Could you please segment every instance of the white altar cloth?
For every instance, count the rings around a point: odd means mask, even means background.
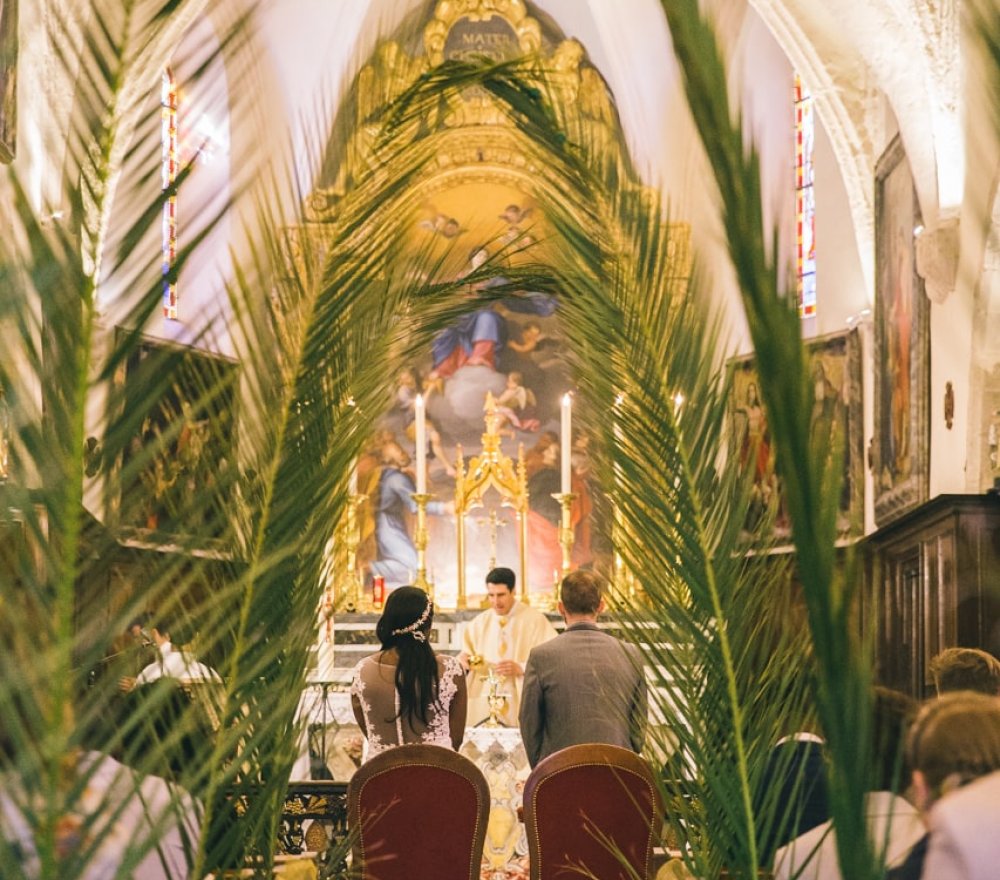
[[[517,812],[522,803],[523,787],[531,769],[517,728],[479,726],[467,729],[460,752],[478,766],[488,782],[492,798],[483,861],[482,880],[510,880],[528,876],[528,850],[524,826],[518,821]]]

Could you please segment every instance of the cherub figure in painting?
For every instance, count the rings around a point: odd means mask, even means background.
[[[505,388],[496,401],[499,418],[498,427],[500,434],[515,438],[514,428],[526,431],[537,431],[540,427],[539,420],[535,417],[536,399],[535,394],[523,384],[523,375],[518,371],[513,371],[508,374]]]

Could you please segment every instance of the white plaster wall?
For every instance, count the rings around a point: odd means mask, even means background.
[[[967,290],[957,291],[942,304],[931,303],[930,309],[931,362],[928,415],[930,440],[930,498],[940,494],[976,491],[974,485],[978,480],[978,473],[970,472],[967,451],[970,422],[970,356],[972,351],[973,299]],[[955,411],[952,427],[948,429],[944,415],[945,386],[948,381],[953,384]]]
[[[820,119],[817,124],[814,154],[816,183],[817,217],[818,304],[814,330],[817,335],[823,335],[845,329],[850,319],[854,319],[872,304],[871,292],[865,280],[858,244],[851,222],[851,209],[841,170],[825,127]]]
[[[668,134],[671,122],[672,95],[680,78],[664,14],[658,0],[617,0],[613,4],[603,0],[540,0],[538,7],[553,17],[567,36],[575,38],[585,47],[592,62],[606,79],[615,98],[626,141],[637,170],[651,184],[660,184],[670,176],[669,167],[674,158],[668,149]]]
[[[779,229],[778,265],[786,267],[791,278],[795,267],[794,121],[792,99],[794,69],[762,19],[751,9],[744,17],[731,54],[731,77],[743,117],[760,155],[765,228]],[[851,208],[840,165],[817,107],[814,154],[817,239],[817,317],[803,322],[803,335],[809,337],[845,330],[848,320],[872,305],[852,221]],[[744,351],[750,350],[751,343],[745,331],[737,346]]]
[[[322,157],[322,151],[338,106],[359,66],[355,59],[360,55],[361,43],[368,43],[369,50],[375,43],[367,29],[383,21],[387,28],[410,4],[394,2],[364,3],[351,0],[298,0],[293,4],[276,0],[265,0],[257,14],[257,38],[266,58],[262,62],[263,69],[273,77],[273,105],[267,108],[273,126],[291,149],[291,158],[301,190],[307,193]]]
[[[793,267],[795,256],[795,226],[793,81],[794,73],[788,61],[759,17],[751,12],[745,16],[736,46],[730,57],[730,79],[734,86],[747,138],[751,138],[760,158],[762,203],[765,230],[777,229],[779,234],[777,259],[780,266]]]

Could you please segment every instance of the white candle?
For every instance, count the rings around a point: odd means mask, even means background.
[[[416,489],[418,494],[426,494],[427,489],[426,432],[426,424],[425,403],[422,395],[417,394],[415,405],[415,420],[416,466]]]
[[[561,415],[561,490],[563,494],[571,493],[571,452],[572,440],[571,417],[571,395],[567,393],[562,396]]]

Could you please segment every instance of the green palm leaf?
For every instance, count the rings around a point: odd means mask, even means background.
[[[777,469],[784,482],[795,547],[797,571],[803,587],[817,667],[816,705],[829,746],[833,769],[829,777],[831,809],[836,823],[841,870],[846,877],[873,877],[879,874],[877,854],[865,828],[863,798],[869,782],[870,669],[865,652],[857,643],[852,618],[854,591],[851,570],[838,572],[835,562],[835,515],[842,442],[834,442],[833,452],[812,447],[808,422],[811,401],[806,362],[794,300],[779,288],[779,271],[767,247],[763,229],[758,164],[755,152],[745,150],[742,130],[729,117],[725,71],[713,33],[694,3],[664,4],[694,120],[713,169],[722,204],[729,251],[740,285],[760,373],[762,393],[777,452]]]
[[[508,283],[479,295],[486,300],[529,290],[557,292],[586,430],[595,438],[595,462],[622,569],[648,600],[639,613],[618,608],[625,632],[647,647],[660,694],[652,760],[668,761],[667,789],[674,832],[694,845],[685,856],[698,874],[752,876],[769,858],[769,840],[790,818],[763,790],[762,771],[773,742],[818,713],[832,754],[831,793],[844,876],[877,877],[877,847],[867,840],[861,801],[869,778],[867,655],[852,633],[853,577],[837,573],[834,548],[839,448],[817,449],[810,442],[811,393],[797,315],[783,294],[761,220],[758,163],[726,109],[726,78],[713,35],[693,2],[663,3],[697,126],[716,176],[729,248],[742,291],[796,545],[795,573],[808,614],[808,631],[783,619],[792,602],[788,564],[744,553],[743,522],[749,487],[726,440],[728,388],[720,326],[699,282],[678,277],[669,258],[670,228],[663,205],[639,186],[622,144],[595,144],[560,115],[537,63],[446,64],[423,75],[372,119],[383,133],[370,166],[337,203],[337,219],[301,239],[299,259],[287,264],[285,232],[313,227],[274,206],[303,201],[288,179],[264,176],[226,303],[193,334],[207,348],[222,322],[232,342],[236,360],[192,361],[190,351],[165,348],[147,356],[142,331],[159,305],[159,261],[142,247],[157,226],[163,194],[123,204],[111,169],[152,167],[159,149],[155,122],[143,117],[147,67],[186,25],[192,5],[99,4],[51,35],[78,94],[65,178],[72,222],[44,226],[15,178],[11,180],[16,229],[0,243],[0,330],[14,356],[0,364],[0,387],[14,420],[10,481],[0,486],[6,552],[0,591],[0,711],[10,795],[30,829],[43,875],[79,876],[112,831],[113,808],[81,812],[90,771],[68,772],[67,757],[94,744],[121,754],[141,772],[170,773],[205,804],[194,873],[256,857],[269,870],[284,789],[295,755],[297,697],[306,672],[333,529],[347,501],[346,475],[385,402],[385,379],[470,305],[467,284],[497,275],[496,259],[459,283],[443,276],[447,258],[403,247],[422,177],[434,155],[439,133],[416,126],[446,97],[478,84],[509,112],[537,174],[537,199],[560,244],[549,264],[503,271]],[[198,631],[198,648],[223,674],[204,729],[204,707],[189,703],[175,721],[176,737],[147,750],[146,720],[171,703],[167,689],[152,688],[144,712],[107,727],[117,682],[108,676],[86,690],[81,682],[136,612],[152,606]],[[235,412],[238,438],[210,435],[231,457],[168,511],[178,529],[170,553],[125,545],[112,515],[106,529],[85,517],[85,494],[105,492],[126,522],[149,492],[150,473],[176,453],[197,415]],[[125,877],[189,804],[177,793],[129,845],[120,875]],[[108,603],[123,554],[143,557],[143,576],[123,605]],[[160,432],[137,446],[135,439],[179,385],[191,409],[164,419]],[[96,299],[102,287],[128,290],[112,333]],[[82,814],[88,842],[66,850],[65,819]],[[95,479],[85,468],[88,434],[99,439]],[[181,266],[213,229],[212,218],[179,257]],[[20,865],[7,834],[0,836],[0,860]],[[194,748],[195,760],[172,760],[184,748]],[[239,23],[223,43],[240,40]]]
[[[648,615],[632,621],[632,636],[648,646],[662,685],[661,713],[668,719],[662,739],[695,769],[696,778],[675,781],[673,819],[686,838],[698,840],[690,858],[699,874],[713,877],[724,864],[741,876],[754,876],[762,859],[757,840],[788,819],[759,793],[763,765],[773,743],[807,715],[808,657],[801,629],[788,636],[778,626],[783,567],[744,557],[740,538],[748,486],[724,447],[727,389],[718,354],[718,321],[707,312],[696,292],[685,297],[668,267],[668,226],[657,200],[607,172],[607,159],[583,140],[571,141],[546,99],[537,70],[511,62],[482,71],[481,82],[509,111],[524,136],[523,145],[539,175],[537,199],[563,247],[547,265],[505,271],[507,289],[558,291],[562,328],[573,341],[570,352],[586,429],[600,439],[598,472],[619,522],[616,548],[652,600]],[[399,120],[424,112],[422,90],[440,88],[447,71],[440,71],[434,84],[418,83],[407,96]],[[475,68],[453,64],[454,83],[466,85]],[[696,403],[677,409],[676,394]]]

